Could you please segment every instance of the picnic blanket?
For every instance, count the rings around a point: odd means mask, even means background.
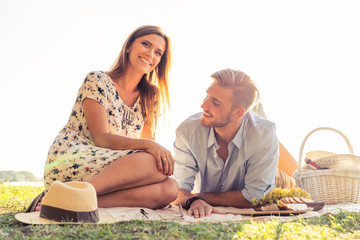
[[[130,208],[126,207],[106,208],[101,208],[101,212],[108,214],[107,219],[111,222],[138,220],[153,220],[176,221],[185,224],[203,222],[208,222],[215,223],[219,222],[238,221],[252,220],[259,221],[275,219],[279,220],[281,223],[299,218],[317,217],[329,214],[335,215],[344,210],[351,212],[360,212],[360,204],[346,203],[340,203],[342,204],[330,205],[325,205],[324,208],[318,211],[311,211],[301,214],[287,216],[271,215],[260,216],[242,215],[237,213],[247,211],[252,212],[252,209],[242,209],[231,207],[216,207],[221,211],[227,214],[211,214],[211,216],[202,218],[195,218],[188,215],[185,209],[182,210],[183,213],[181,217],[180,208],[177,206],[173,206],[169,208],[154,210],[146,208]]]

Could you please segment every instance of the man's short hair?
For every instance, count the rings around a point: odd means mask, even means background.
[[[247,74],[239,70],[228,69],[224,69],[216,72],[210,76],[214,79],[214,82],[225,88],[229,88],[233,89],[233,94],[232,98],[233,102],[233,107],[243,107],[247,112],[256,100],[256,103],[259,99],[260,95],[255,83]]]

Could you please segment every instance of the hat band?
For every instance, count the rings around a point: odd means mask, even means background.
[[[42,204],[41,207],[40,213],[40,217],[52,220],[59,222],[84,222],[95,223],[99,221],[99,218],[98,209],[94,210],[95,211],[82,212],[78,212],[66,210]]]

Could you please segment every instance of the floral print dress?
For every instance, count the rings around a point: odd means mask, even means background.
[[[90,72],[86,77],[79,91],[67,124],[59,133],[52,144],[49,150],[44,173],[44,183],[47,190],[55,180],[62,181],[84,181],[97,174],[106,166],[110,164],[115,160],[127,154],[133,152],[133,150],[113,150],[96,146],[89,132],[83,110],[82,102],[87,98],[95,100],[99,103],[106,109],[110,131],[110,133],[133,138],[139,138],[144,125],[144,120],[142,115],[140,98],[138,98],[135,104],[131,107],[125,105],[117,92],[112,80],[107,74],[101,71]]]

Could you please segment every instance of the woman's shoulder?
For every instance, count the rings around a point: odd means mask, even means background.
[[[104,83],[108,84],[109,78],[109,77],[105,72],[98,70],[100,71],[92,71],[87,74],[84,81],[85,84],[89,82],[92,83],[101,84],[99,83]]]
[[[98,71],[92,71],[87,74],[86,77],[90,78],[94,78],[99,79],[109,76],[106,73],[100,70],[96,70]]]

